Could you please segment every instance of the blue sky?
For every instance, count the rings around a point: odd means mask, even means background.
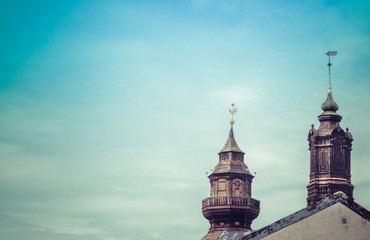
[[[309,173],[308,131],[312,122],[318,127],[318,117],[327,92],[327,57],[323,54],[330,49],[339,51],[333,59],[332,75],[333,95],[343,119],[341,125],[349,128],[354,137],[352,157],[352,175],[355,201],[370,210],[369,143],[370,135],[369,79],[370,43],[369,4],[365,1],[188,1],[31,1],[9,1],[0,3],[0,54],[0,227],[0,237],[6,239],[72,239],[125,240],[148,239],[199,239],[206,234],[209,226],[201,213],[201,200],[209,195],[209,183],[205,173],[217,164],[217,154],[225,143],[229,129],[229,107],[234,102],[238,109],[234,131],[239,146],[246,154],[246,164],[256,175],[252,187],[252,196],[261,201],[261,212],[251,228],[258,229],[304,207]]]

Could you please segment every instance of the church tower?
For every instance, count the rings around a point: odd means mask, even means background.
[[[341,116],[336,112],[339,108],[333,99],[332,94],[330,69],[331,65],[330,60],[330,56],[335,56],[337,52],[328,52],[329,60],[328,66],[329,68],[329,82],[327,98],[321,107],[323,113],[318,116],[320,127],[316,130],[313,125],[309,132],[308,137],[310,156],[310,181],[307,187],[308,193],[307,204],[311,205],[339,191],[345,193],[353,202],[353,186],[351,183],[351,172],[350,174],[352,144],[353,139],[351,134],[348,130],[344,131],[340,126]]]
[[[219,236],[226,236],[228,232],[234,236],[238,235],[242,237],[251,230],[251,223],[259,214],[259,207],[260,203],[258,200],[251,198],[251,186],[253,177],[244,161],[244,157],[245,153],[240,149],[234,137],[233,126],[234,120],[230,120],[231,126],[228,138],[225,145],[222,150],[218,153],[219,157],[219,162],[212,173],[208,177],[210,181],[210,196],[202,201],[202,212],[205,218],[209,220],[210,224],[210,228],[208,233],[202,240],[218,239]],[[233,103],[231,111],[232,116],[236,113],[236,109]]]

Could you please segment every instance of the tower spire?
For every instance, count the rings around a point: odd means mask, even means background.
[[[332,65],[330,61],[330,56],[335,56],[337,55],[337,51],[330,51],[325,54],[328,55],[329,59],[328,62],[327,66],[328,65],[329,74],[328,83],[328,93],[332,93],[331,82],[331,65]]]
[[[331,56],[335,56],[337,55],[337,51],[330,51],[326,53],[325,54],[329,56],[328,67],[329,74],[328,77],[328,92],[326,101],[323,103],[321,107],[324,112],[335,112],[337,111],[339,107],[338,106],[333,99],[332,95],[331,76],[331,69],[332,63],[331,65],[330,58]]]
[[[234,108],[234,106],[236,105],[232,104],[232,108],[228,110],[231,114],[231,118],[230,122],[231,126],[228,138],[221,152],[228,152],[230,151],[239,152],[243,153],[236,142],[235,137],[234,139],[233,125],[235,122],[233,119],[233,115],[237,112],[237,108]]]

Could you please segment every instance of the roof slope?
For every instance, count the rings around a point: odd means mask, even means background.
[[[225,229],[215,230],[208,232],[208,234],[201,239],[204,240],[225,240],[223,239],[232,240],[237,240],[242,239],[242,237],[254,231],[252,230],[244,229],[240,228],[242,229]]]
[[[337,203],[341,203],[368,221],[370,221],[370,212],[358,204],[354,202],[350,202],[347,196],[341,192],[338,192],[326,198],[314,205],[305,208],[292,214],[273,223],[250,234],[241,239],[246,240],[255,240],[263,238],[282,229],[291,225],[297,222],[321,211]]]
[[[229,151],[235,152],[239,152],[243,153],[236,142],[235,138],[234,137],[233,128],[231,125],[231,127],[228,138],[225,145],[221,151],[219,152],[231,152]]]

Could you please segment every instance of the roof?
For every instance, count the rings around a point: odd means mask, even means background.
[[[226,142],[226,143],[223,148],[220,152],[231,152],[229,151],[235,152],[239,152],[243,153],[237,144],[235,139],[234,136],[233,130],[233,126],[231,124],[231,127],[228,138]]]
[[[330,91],[327,96],[327,98],[325,102],[323,103],[321,107],[324,112],[333,112],[335,113],[338,109],[339,107],[338,106],[332,97],[332,93]]]
[[[230,229],[224,228],[226,229],[214,230],[209,232],[201,239],[204,240],[225,240],[223,239],[233,240],[240,239],[245,236],[253,232],[253,230],[243,229]]]
[[[242,161],[220,161],[216,166],[213,172],[213,174],[232,173],[243,174],[247,174],[253,176],[249,171],[249,170],[246,164]]]
[[[334,194],[311,206],[305,208],[292,214],[273,223],[250,234],[244,237],[243,240],[255,240],[263,238],[282,229],[299,221],[310,216],[319,212],[337,203],[341,203],[368,221],[370,221],[370,212],[358,204],[354,202],[349,201],[349,199],[343,192],[338,192]]]

